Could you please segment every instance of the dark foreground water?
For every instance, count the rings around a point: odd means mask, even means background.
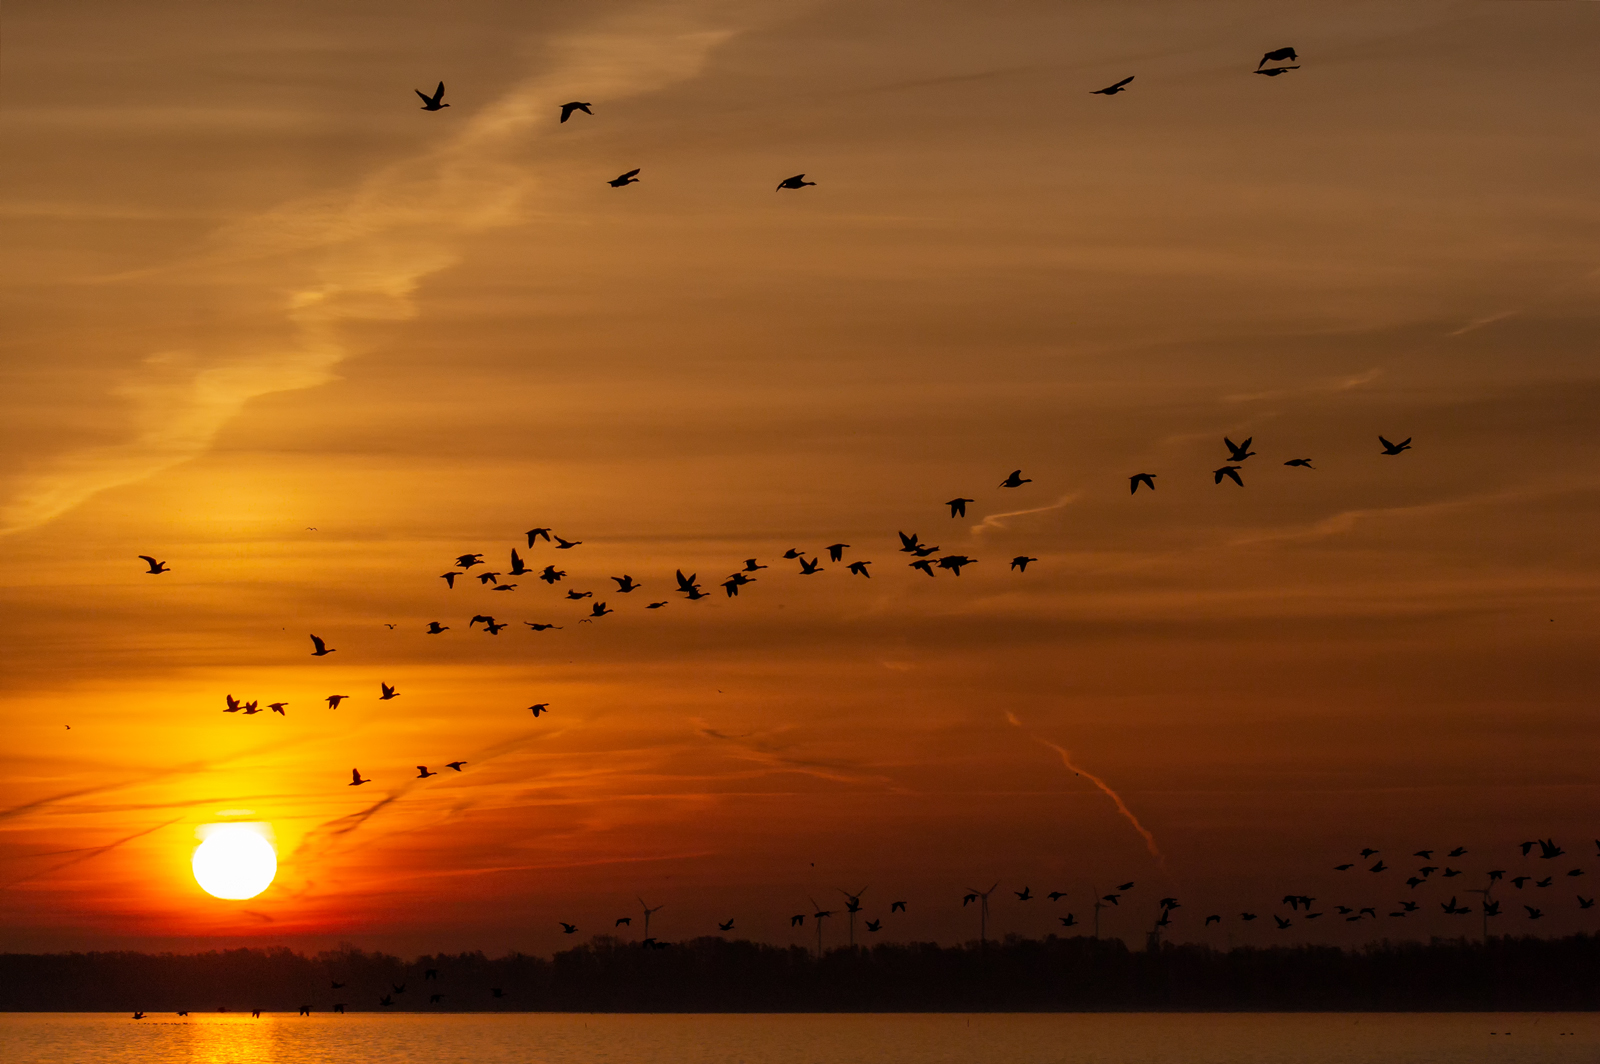
[[[7,1064],[427,1064],[1004,1064],[1500,1064],[1589,1064],[1600,1061],[1600,1016],[1588,1013],[1458,1014],[955,1014],[617,1015],[613,1014],[295,1015],[153,1015],[135,1022],[127,1014],[0,1014],[0,1060]]]

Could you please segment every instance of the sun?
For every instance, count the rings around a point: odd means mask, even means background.
[[[276,852],[257,824],[228,823],[210,826],[192,858],[193,875],[201,888],[215,897],[233,900],[248,899],[260,894],[272,883],[277,869]]]

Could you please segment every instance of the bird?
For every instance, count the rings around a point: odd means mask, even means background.
[[[497,636],[500,631],[509,626],[509,622],[497,622],[490,618],[485,625],[485,631],[492,636]]]
[[[418,779],[425,779],[440,773],[431,771],[424,765],[418,765]]]
[[[781,556],[787,560],[793,560],[801,558],[805,552],[801,549],[797,548],[790,548]]]
[[[146,555],[140,555],[139,557],[147,563],[148,567],[147,571],[149,575],[157,575],[170,571],[169,567],[165,561],[158,561],[153,557]]]
[[[1571,877],[1581,876],[1585,874],[1584,870],[1580,868],[1574,868],[1566,874]]]
[[[396,688],[380,681],[380,685],[381,691],[380,696],[380,700],[390,700],[399,696]]]
[[[1411,437],[1399,443],[1392,443],[1381,435],[1378,437],[1384,449],[1382,453],[1385,455],[1397,455],[1406,450],[1411,449]]]
[[[799,914],[791,916],[791,927],[802,926],[804,922],[805,916],[802,914]]]
[[[445,631],[449,630],[449,626],[445,626],[436,621],[430,621],[428,628],[428,634],[441,634]]]
[[[490,590],[495,591],[514,591],[518,585],[515,583],[499,583]]]
[[[658,609],[667,606],[669,602],[663,601],[649,603],[646,607],[648,609]]]
[[[591,613],[591,618],[599,618],[616,611],[607,608],[606,603],[602,601],[592,604]]]
[[[1257,452],[1249,450],[1254,438],[1248,436],[1242,444],[1235,444],[1228,438],[1224,436],[1224,442],[1230,453],[1229,461],[1235,463],[1241,463]]]
[[[775,191],[780,191],[786,189],[799,189],[806,186],[814,185],[817,183],[803,180],[805,176],[803,173],[785,179],[779,183]]]
[[[1019,900],[1024,902],[1033,898],[1030,887],[1025,886],[1024,890],[1020,892],[1014,892]]]
[[[549,712],[549,703],[540,703],[528,707],[536,719],[540,714]]]
[[[616,919],[614,926],[620,926],[627,925],[631,926],[631,917],[624,917]]]
[[[508,575],[517,576],[525,575],[529,571],[525,566],[523,561],[516,549],[512,547],[511,554],[511,560],[512,564]]]
[[[1446,866],[1443,873],[1442,878],[1451,878],[1463,874],[1462,871],[1452,869]]]
[[[1421,857],[1425,860],[1431,860],[1431,856],[1434,851],[1435,850],[1429,849],[1414,851],[1413,856]]]
[[[393,623],[389,623],[385,622],[385,627],[393,631],[397,626],[397,625]]]
[[[618,177],[607,182],[611,187],[620,188],[632,183],[639,183],[636,176],[642,168],[636,168],[620,175]]]
[[[727,597],[736,597],[741,583],[731,578],[720,585],[723,586]]]
[[[1116,889],[1119,891],[1128,891],[1134,889],[1135,884],[1132,880],[1123,884],[1118,885]]]
[[[935,576],[932,562],[926,559],[922,559],[909,563],[911,568],[919,569],[931,577]]]
[[[591,104],[586,102],[575,102],[563,103],[560,108],[560,123],[566,123],[575,111],[581,111],[592,116],[593,112],[590,109]]]
[[[819,564],[821,558],[813,558],[808,562],[805,558],[800,558],[801,570],[801,575],[813,575],[823,570]]]
[[[951,518],[966,517],[966,505],[977,500],[958,497],[947,502],[946,505],[950,507],[951,514]]]
[[[897,911],[904,912],[906,909],[906,901],[893,901],[891,904],[891,913]]]
[[[473,616],[469,622],[469,629],[480,622],[487,623],[494,623],[494,618],[490,616],[478,614]]]
[[[767,568],[767,566],[759,564],[755,558],[745,559],[743,572],[753,572]]]
[[[1019,570],[1025,573],[1027,565],[1038,560],[1037,558],[1020,555],[1013,558],[1010,565],[1011,570]]]
[[[917,533],[908,535],[902,531],[897,533],[902,543],[901,551],[909,553],[914,552],[918,549],[919,538]]]
[[[1258,69],[1269,61],[1279,62],[1287,60],[1298,60],[1298,56],[1294,48],[1286,46],[1266,52],[1258,64]]]
[[[826,546],[829,553],[830,560],[834,562],[842,561],[842,555],[843,551],[852,545],[844,543],[836,543]]]
[[[281,716],[286,716],[285,709],[288,703],[284,702],[276,702],[268,705],[268,709],[279,714]]]
[[[1269,76],[1276,76],[1291,70],[1301,69],[1298,65],[1291,65],[1265,69],[1258,69],[1253,73]]]
[[[1563,855],[1565,851],[1554,843],[1552,839],[1546,839],[1538,842],[1541,851],[1540,855],[1540,859],[1549,860]]]
[[[630,593],[643,585],[635,582],[630,575],[625,574],[621,577],[611,577],[611,579],[618,584],[618,593]]]
[[[258,707],[258,703],[255,699],[245,703],[243,709],[244,715],[253,715],[262,711]]]
[[[958,554],[944,556],[937,561],[940,568],[952,570],[958,576],[965,565],[976,564],[977,559]]]
[[[873,563],[863,560],[852,562],[848,567],[848,571],[853,574],[862,576],[870,579],[870,574],[867,570],[867,566]]]
[[[1539,919],[1544,915],[1540,909],[1530,906],[1523,906],[1527,911],[1529,919]]]
[[[423,102],[422,110],[431,111],[436,111],[451,105],[441,102],[445,89],[444,83],[441,81],[431,97],[420,90],[414,90]]]
[[[1113,893],[1103,896],[1100,900],[1108,902],[1113,905],[1119,905],[1120,894]]]
[[[1216,914],[1209,915],[1205,918],[1204,925],[1208,926],[1212,923],[1221,923],[1221,916]]]
[[[534,546],[536,539],[543,538],[546,542],[550,542],[550,537],[551,529],[547,528],[539,527],[528,530],[525,534],[527,538],[527,544],[530,549]]]
[[[1542,888],[1549,887],[1553,881],[1553,877],[1547,877],[1542,880],[1536,880],[1534,885],[1538,888]]]
[[[1424,866],[1418,869],[1418,873],[1422,875],[1425,878],[1429,877],[1433,872],[1438,870],[1436,866]]]
[[[556,626],[552,624],[529,622],[522,622],[535,631],[543,631],[553,629],[560,630],[561,626]]]
[[[936,545],[918,545],[912,552],[917,557],[921,558],[926,557],[936,552],[942,548]]]
[[[455,762],[446,763],[445,767],[450,768],[459,773],[462,771],[462,767],[469,762],[462,761],[453,761]]]
[[[1000,487],[1009,488],[1014,488],[1019,487],[1023,484],[1032,482],[1032,478],[1021,478],[1021,469],[1016,469],[1008,477],[999,484]]]
[[[1053,891],[1046,895],[1050,901],[1055,902],[1068,895],[1063,891]]]
[[[881,928],[881,920],[872,920],[865,923],[865,927],[867,931],[873,933],[878,932]]]
[[[472,554],[464,554],[458,557],[455,564],[458,568],[469,569],[474,565],[482,563],[483,557],[481,553],[474,553]]]
[[[685,592],[685,596],[691,601],[695,601],[708,596],[697,585]]]
[[[460,574],[452,571],[440,575],[440,578],[445,580],[449,589],[453,590],[455,578]]]
[[[335,652],[334,649],[327,648],[323,639],[318,636],[313,634],[310,638],[314,645],[313,656],[325,656],[330,653]]]
[[[429,996],[429,1004],[438,1004],[442,1002],[444,995],[441,993],[434,993]]]
[[[1369,871],[1376,873],[1379,872],[1386,871],[1388,868],[1381,859],[1370,867]]]
[[[1213,471],[1214,477],[1214,483],[1220,485],[1224,477],[1231,478],[1238,486],[1243,487],[1242,480],[1238,473],[1239,466],[1235,465],[1227,465]]]
[[[1157,474],[1142,473],[1129,476],[1130,486],[1130,493],[1135,495],[1141,484],[1153,491],[1155,487],[1153,480]]]
[[[547,565],[538,578],[553,586],[553,584],[560,581],[567,573],[563,570],[558,570],[552,565]]]
[[[1345,863],[1335,866],[1334,867],[1336,871],[1346,871],[1353,867],[1353,863]]]
[[[345,695],[331,695],[326,697],[326,701],[330,709],[337,709],[341,701],[351,696]]]
[[[718,929],[725,932],[734,929],[734,920],[730,919],[724,923],[718,923]]]
[[[1134,76],[1129,76],[1114,84],[1105,88],[1098,90],[1092,90],[1092,94],[1114,95],[1120,92],[1126,91],[1125,86],[1134,79]]]
[[[1586,898],[1578,894],[1577,898],[1580,909],[1587,909],[1592,908],[1595,904],[1595,898]]]
[[[1067,927],[1075,926],[1077,922],[1075,918],[1075,914],[1069,913],[1067,916],[1059,918],[1062,926]]]
[[[1372,848],[1363,848],[1360,852],[1360,855],[1364,860],[1379,853],[1379,850]]]
[[[1246,912],[1241,912],[1240,915],[1241,920],[1247,922],[1252,921],[1257,918],[1257,914]]]
[[[592,597],[594,592],[588,591],[578,591],[574,589],[570,589],[566,594],[566,598],[570,600],[580,600]]]
[[[554,536],[556,549],[568,550],[582,544],[583,541],[567,541],[558,535]]]
[[[336,990],[344,988],[347,984],[335,981],[331,981],[331,989]]]
[[[1458,857],[1462,856],[1468,852],[1465,847],[1456,847],[1448,852],[1447,857]]]
[[[1279,929],[1287,929],[1293,921],[1274,915],[1274,919],[1276,922]]]
[[[558,921],[563,929],[563,933],[568,934],[573,934],[578,930],[577,926],[563,921]]]
[[[477,574],[476,578],[480,580],[480,584],[487,585],[491,583],[497,582],[501,574],[496,572],[485,571]]]
[[[697,588],[697,574],[690,574],[686,578],[679,568],[675,573],[679,592],[688,593]]]
[[[369,779],[363,779],[360,774],[358,769],[352,769],[352,779],[348,786],[359,786],[372,781]]]
[[[222,712],[228,713],[237,712],[243,705],[229,693],[225,695],[225,702],[227,708]]]
[[[1312,464],[1312,460],[1303,458],[1287,460],[1284,465],[1290,467],[1299,467],[1312,469],[1316,468]]]

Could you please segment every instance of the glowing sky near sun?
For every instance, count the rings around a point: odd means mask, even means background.
[[[1577,3],[505,3],[329,5],[34,3],[5,5],[0,178],[0,527],[0,939],[8,949],[282,942],[541,952],[659,898],[662,935],[711,933],[714,918],[771,941],[810,941],[787,917],[840,887],[913,901],[886,933],[954,941],[976,932],[958,897],[969,885],[1070,892],[1133,878],[1205,910],[1321,884],[1353,849],[1467,845],[1485,869],[1528,837],[1596,835],[1597,438],[1594,71],[1600,5]],[[271,828],[279,862],[271,888],[246,902],[211,899],[193,879],[196,831],[242,811]],[[503,592],[437,577],[468,550],[506,571],[510,548],[569,577]],[[980,560],[957,577],[908,570],[897,530]],[[874,563],[868,580],[830,562],[813,578],[780,556],[837,542]],[[1227,437],[1255,439],[1243,489],[1211,482]],[[1042,935],[1056,913],[997,906],[994,929]],[[1263,50],[1296,45],[1302,69],[1274,79],[1250,74]],[[734,600],[715,585],[752,555],[770,566]],[[287,703],[287,716],[223,714],[226,696]],[[589,589],[618,612],[590,625],[565,588]],[[680,567],[715,594],[693,604],[670,592]],[[444,80],[450,109],[427,114],[411,93]],[[522,538],[536,524],[584,543],[568,552]],[[479,612],[514,622],[497,637],[467,624]],[[555,121],[565,100],[591,100],[594,114]],[[1146,470],[1158,487],[1130,497],[1127,477]],[[1415,447],[1383,458],[1379,433]],[[1562,909],[1546,930],[1588,927]],[[1089,94],[1132,73],[1127,93]],[[773,191],[800,171],[815,187]]]

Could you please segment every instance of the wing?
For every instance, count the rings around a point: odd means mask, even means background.
[[[324,641],[316,635],[310,635],[310,638],[314,645],[315,650],[320,652],[325,649]]]
[[[153,557],[145,555],[137,556],[145,561],[153,568],[160,564]]]
[[[418,90],[413,91],[426,103],[433,103],[432,99],[427,95]]]
[[[432,102],[438,102],[442,97],[445,91],[445,84],[441,81],[437,86],[436,90],[432,98]]]
[[[1135,76],[1130,76],[1114,84],[1111,88],[1119,88],[1126,85],[1132,81]],[[441,90],[442,92],[442,85]]]
[[[635,176],[640,172],[642,168],[636,168],[619,176],[623,178],[630,178]]]

